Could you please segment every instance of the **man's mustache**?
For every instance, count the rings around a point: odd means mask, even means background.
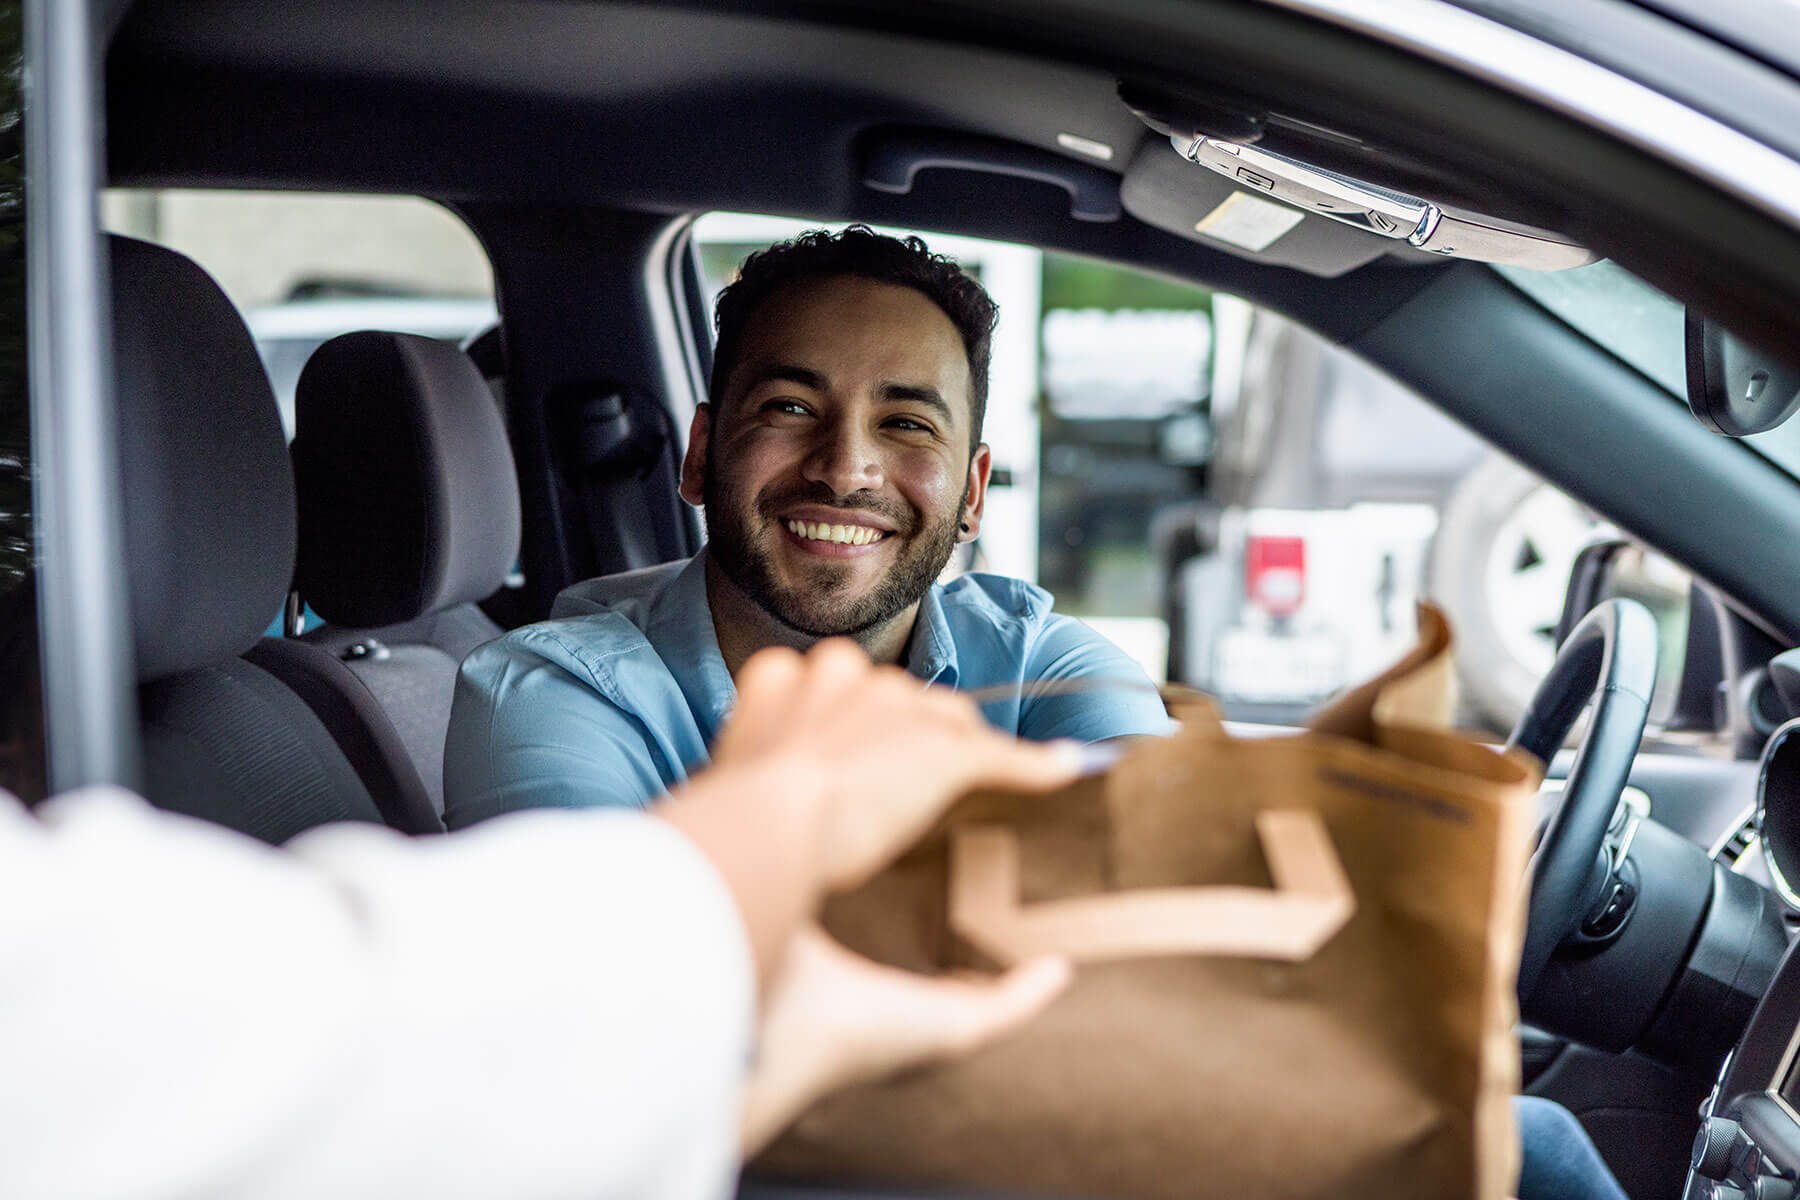
[[[916,514],[909,509],[873,492],[861,491],[840,495],[827,486],[816,485],[811,487],[795,489],[765,495],[758,506],[760,515],[771,521],[779,520],[783,510],[798,504],[815,504],[847,511],[867,512],[885,518],[903,535],[910,535],[917,526]]]

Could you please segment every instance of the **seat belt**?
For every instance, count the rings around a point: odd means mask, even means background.
[[[678,495],[679,470],[673,421],[659,405],[614,384],[579,383],[559,388],[553,396],[553,410],[561,416],[565,483],[581,498],[595,569],[605,574],[653,565],[692,554],[698,549],[691,515]]]

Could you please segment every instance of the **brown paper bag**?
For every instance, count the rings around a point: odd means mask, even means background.
[[[987,1193],[1085,1197],[1501,1200],[1516,1182],[1518,1150],[1509,1099],[1517,1084],[1513,989],[1520,943],[1526,845],[1538,764],[1449,732],[1449,633],[1439,613],[1422,609],[1420,645],[1390,672],[1342,698],[1297,736],[1235,740],[1203,701],[1176,702],[1177,734],[1140,742],[1108,772],[1045,798],[985,793],[963,799],[919,846],[862,888],[828,902],[825,926],[847,946],[878,961],[924,972],[996,967],[1042,952],[1066,953],[1079,966],[1071,988],[1024,1030],[965,1059],[841,1093],[814,1107],[754,1165],[765,1176],[909,1185]]]

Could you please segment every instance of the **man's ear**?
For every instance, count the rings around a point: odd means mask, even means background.
[[[689,440],[682,464],[679,491],[681,497],[694,507],[701,507],[704,502],[704,482],[710,434],[712,429],[712,411],[710,403],[703,403],[697,406],[689,431]]]
[[[965,499],[966,503],[957,537],[958,542],[969,542],[978,538],[992,465],[990,448],[985,442],[977,446],[970,463],[967,488]]]

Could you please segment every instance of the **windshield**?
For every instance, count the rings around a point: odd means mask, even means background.
[[[1495,269],[1544,307],[1664,388],[1675,402],[1686,404],[1684,306],[1610,261],[1564,271],[1547,272],[1504,266]],[[1770,432],[1740,439],[1788,473],[1800,476],[1800,421],[1792,421]]]

